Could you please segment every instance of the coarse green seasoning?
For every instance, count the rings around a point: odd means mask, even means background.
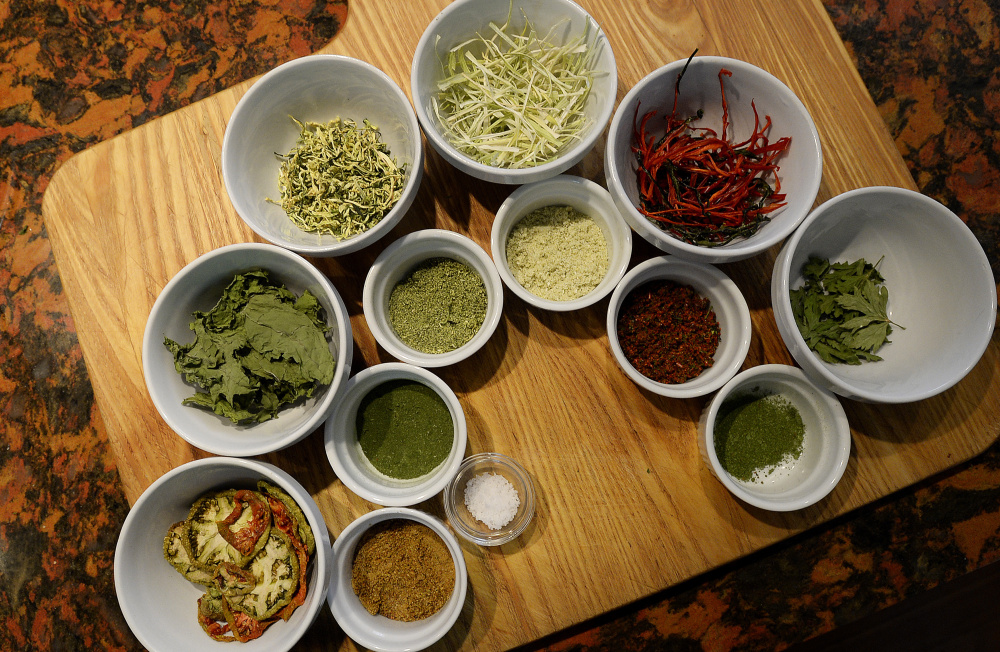
[[[389,477],[401,480],[418,478],[434,470],[450,454],[454,436],[454,425],[449,407],[433,388],[415,380],[400,379],[385,382],[371,390],[361,401],[356,415],[356,431],[359,445],[368,461],[380,472]]]
[[[609,265],[608,244],[603,232],[593,218],[570,206],[552,205],[534,210],[518,221],[507,238],[505,249],[508,265],[516,281],[527,290],[540,298],[556,301],[569,301],[583,296],[591,291],[603,280]]]
[[[733,477],[744,482],[759,481],[774,471],[777,466],[790,460],[798,459],[803,449],[805,427],[799,411],[788,399],[776,394],[749,393],[726,399],[720,407],[714,428],[714,439],[716,453],[724,469]]]
[[[388,315],[392,328],[404,343],[421,352],[432,354],[444,353],[457,349],[473,338],[485,320],[488,302],[485,284],[477,272],[465,263],[447,257],[437,257],[426,260],[415,268],[407,277],[393,288],[388,302]]]
[[[292,150],[286,155],[276,154],[282,162],[278,179],[280,202],[267,197],[268,202],[281,206],[293,223],[305,232],[332,235],[339,239],[345,239],[371,229],[393,208],[400,198],[405,181],[405,165],[398,165],[381,138],[379,130],[366,119],[361,128],[352,120],[335,119],[326,123],[300,122],[293,117],[301,132]]]

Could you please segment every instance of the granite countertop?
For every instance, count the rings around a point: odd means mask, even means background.
[[[127,508],[41,217],[42,196],[56,168],[78,151],[326,45],[348,15],[347,0],[287,3],[276,0],[116,3],[98,2],[60,3],[14,0],[0,4],[0,434],[0,649],[141,650],[121,616],[112,578],[114,548]],[[1000,443],[982,455],[943,474],[754,555],[535,645],[548,650],[630,649],[777,650],[851,622],[986,566],[1000,558]],[[917,3],[906,0],[822,0],[922,192],[948,205],[969,224],[986,250],[996,277],[999,269],[1000,160],[995,144],[1000,114],[1000,18],[987,0]]]

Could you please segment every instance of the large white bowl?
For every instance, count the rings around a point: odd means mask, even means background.
[[[690,398],[704,395],[719,389],[737,373],[746,359],[752,334],[752,326],[748,304],[736,284],[722,271],[710,265],[693,263],[662,255],[640,263],[622,278],[611,297],[607,314],[606,325],[610,348],[616,361],[629,378],[639,386],[653,393],[674,398]],[[621,348],[617,334],[618,315],[623,301],[631,291],[648,282],[665,278],[689,286],[708,299],[719,323],[720,335],[713,365],[694,378],[680,384],[665,384],[646,377],[631,364]]]
[[[321,425],[334,409],[337,394],[347,382],[353,358],[352,330],[345,304],[330,280],[299,255],[277,246],[263,243],[241,243],[222,247],[202,255],[180,270],[163,288],[153,305],[144,331],[142,357],[145,382],[154,406],[169,427],[193,446],[210,453],[243,457],[265,454],[296,443]],[[208,311],[218,302],[225,288],[237,273],[257,268],[269,270],[270,277],[298,295],[307,289],[320,301],[329,328],[329,343],[336,365],[334,377],[330,384],[316,390],[312,397],[286,407],[272,420],[250,425],[235,424],[209,410],[181,404],[198,389],[187,383],[175,369],[172,353],[164,346],[164,336],[182,344],[193,341],[194,335],[189,326],[194,311]]]
[[[605,170],[607,185],[623,217],[638,234],[659,249],[683,259],[706,263],[729,262],[749,258],[780,242],[801,223],[813,206],[818,192],[822,170],[822,153],[819,135],[807,109],[787,86],[771,74],[749,63],[724,57],[698,56],[692,60],[681,81],[678,114],[687,117],[703,109],[704,116],[692,124],[713,128],[721,134],[722,112],[719,72],[723,67],[734,74],[724,79],[731,126],[729,133],[734,142],[742,140],[752,133],[754,122],[751,100],[756,106],[762,122],[767,115],[773,119],[768,136],[772,143],[785,136],[791,137],[790,149],[777,161],[781,190],[786,196],[787,205],[772,214],[772,219],[750,237],[721,246],[707,247],[689,244],[667,233],[638,211],[639,196],[636,184],[636,157],[632,150],[635,121],[651,111],[657,112],[647,125],[650,134],[662,135],[663,118],[672,111],[675,83],[687,60],[674,61],[650,73],[629,90],[618,107],[611,122],[605,154]]]
[[[247,459],[211,457],[187,463],[164,474],[144,491],[126,517],[116,547],[114,563],[115,590],[126,621],[142,645],[152,652],[214,652],[224,645],[211,639],[202,629],[197,620],[197,601],[206,589],[188,581],[163,558],[163,545],[169,526],[187,518],[192,504],[207,491],[231,488],[255,488],[257,480],[265,480],[281,488],[294,499],[305,515],[316,539],[316,554],[311,562],[306,600],[287,622],[279,622],[269,627],[260,638],[240,645],[239,649],[251,652],[281,652],[292,648],[314,621],[325,603],[333,566],[330,536],[319,508],[309,493],[294,478],[274,465]]]
[[[438,94],[437,84],[443,74],[439,57],[445,55],[453,47],[479,34],[487,38],[493,34],[487,29],[490,23],[504,24],[512,7],[509,3],[490,0],[455,0],[430,22],[417,44],[411,70],[411,90],[418,119],[431,146],[446,160],[458,169],[476,178],[494,183],[521,184],[542,180],[559,174],[580,161],[591,150],[607,124],[612,112],[617,93],[617,68],[610,43],[603,31],[590,15],[572,0],[535,0],[524,5],[524,14],[542,37],[557,23],[566,22],[556,33],[565,42],[582,35],[589,27],[591,44],[599,52],[594,64],[596,74],[585,111],[590,124],[556,160],[537,166],[517,169],[489,166],[475,161],[457,150],[442,133],[433,109],[432,98]],[[514,4],[511,19],[512,30],[519,31],[525,24],[519,5]]]
[[[349,524],[336,539],[333,551],[333,570],[328,593],[328,602],[331,612],[345,634],[365,648],[379,652],[412,652],[426,648],[441,639],[456,622],[464,606],[468,585],[467,569],[462,550],[454,534],[439,519],[420,511],[404,507],[387,507],[367,513]],[[380,615],[373,615],[366,610],[352,589],[352,568],[355,552],[360,539],[371,526],[393,519],[409,519],[427,526],[442,538],[450,551],[455,564],[456,583],[450,599],[438,612],[425,619],[412,622],[396,621]]]
[[[512,192],[497,211],[491,230],[492,257],[505,284],[520,298],[531,305],[553,311],[571,311],[592,305],[612,291],[627,269],[632,251],[631,230],[621,217],[608,192],[595,182],[576,176],[560,175],[550,179],[522,186]],[[559,301],[542,298],[525,289],[515,278],[509,267],[506,254],[506,244],[511,232],[520,220],[533,211],[549,205],[567,205],[591,217],[601,229],[607,242],[609,265],[603,280],[587,294],[576,299]]]
[[[302,57],[280,65],[259,78],[239,101],[227,125],[222,146],[221,165],[226,189],[236,211],[252,230],[270,242],[308,256],[338,256],[358,250],[380,239],[403,218],[415,198],[423,173],[423,147],[419,125],[407,96],[385,73],[367,62],[345,56],[320,54]],[[294,145],[300,132],[292,117],[302,122],[310,121],[324,123],[337,118],[354,120],[360,127],[366,118],[378,128],[391,156],[401,165],[405,165],[405,183],[400,199],[378,224],[363,233],[344,239],[303,231],[292,222],[281,207],[266,201],[267,196],[277,201],[280,196],[278,185],[280,162],[275,154],[286,154]]]
[[[469,237],[456,232],[440,229],[425,229],[408,234],[391,243],[374,261],[366,277],[363,289],[363,311],[368,325],[378,343],[400,361],[423,367],[439,367],[454,364],[471,356],[487,343],[499,323],[503,305],[503,285],[495,265],[485,250]],[[428,260],[437,257],[450,258],[466,264],[478,273],[484,284],[488,302],[486,316],[480,329],[473,338],[453,351],[437,354],[427,353],[411,348],[396,335],[388,315],[388,305],[391,294],[396,285],[406,278],[415,267]]]
[[[779,333],[796,362],[819,384],[844,397],[870,402],[903,403],[929,398],[953,386],[975,366],[990,343],[995,323],[997,306],[996,286],[986,254],[963,220],[940,203],[915,191],[891,187],[868,187],[844,193],[818,206],[785,244],[774,265],[771,284],[772,307]],[[853,262],[861,257],[873,264],[884,256],[879,268],[889,295],[889,318],[904,328],[894,327],[887,344],[877,351],[884,360],[856,365],[826,363],[809,350],[794,321],[788,292],[803,284],[801,268],[811,255],[837,262]]]
[[[772,364],[753,367],[735,376],[718,391],[705,408],[699,421],[699,446],[702,456],[720,482],[735,496],[756,507],[773,511],[791,511],[801,509],[818,502],[832,491],[844,474],[850,457],[851,443],[850,428],[843,408],[835,395],[816,385],[799,368],[783,365]],[[714,428],[721,407],[727,399],[744,395],[761,396],[774,394],[780,396],[795,406],[802,418],[805,429],[802,452],[798,459],[784,465],[759,482],[745,482],[731,476],[720,463],[715,447]]]
[[[325,448],[328,459],[338,478],[353,492],[375,504],[387,506],[410,506],[431,498],[443,490],[455,475],[464,457],[467,441],[467,427],[463,408],[456,395],[444,381],[426,369],[405,363],[383,363],[360,371],[350,379],[334,413],[327,421],[325,427]],[[387,477],[372,467],[361,450],[357,440],[356,421],[358,409],[363,399],[373,390],[384,383],[396,380],[408,380],[422,383],[435,391],[449,408],[454,428],[452,449],[447,458],[435,469],[425,476],[410,480],[398,480]]]

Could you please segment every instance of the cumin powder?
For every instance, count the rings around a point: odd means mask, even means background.
[[[454,589],[456,579],[455,566],[450,552],[442,538],[424,524],[407,519],[389,519],[371,527],[361,538],[355,553],[352,569],[352,588],[366,609],[374,615],[382,615],[393,620],[409,622],[425,619],[436,613],[447,603]]]

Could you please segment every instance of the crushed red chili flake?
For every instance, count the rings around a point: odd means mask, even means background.
[[[617,326],[618,340],[625,356],[635,369],[652,380],[668,384],[678,384],[693,379],[713,364],[720,337],[720,326],[709,300],[689,286],[665,279],[660,279],[641,284],[626,296],[619,311]]]

